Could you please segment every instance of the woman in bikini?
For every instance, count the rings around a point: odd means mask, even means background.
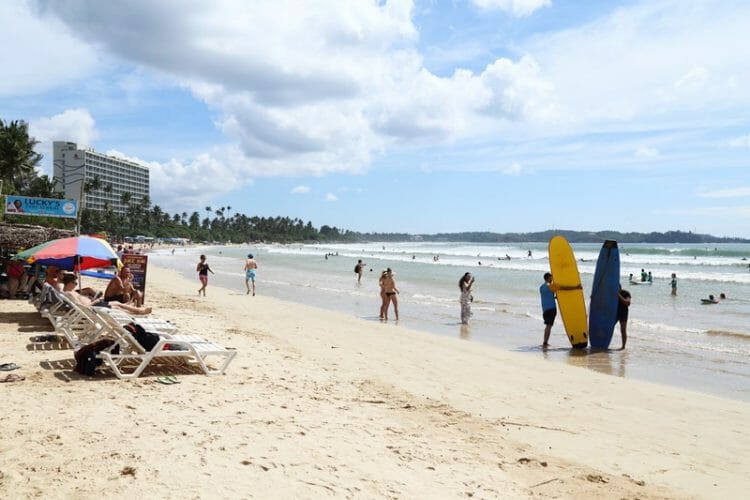
[[[204,298],[206,295],[206,289],[208,281],[208,272],[215,274],[211,269],[206,261],[206,256],[201,254],[200,261],[196,267],[202,287],[198,291],[199,296],[203,294]]]
[[[392,271],[389,267],[386,271],[385,276],[381,280],[381,289],[386,297],[386,301],[383,313],[383,319],[387,320],[389,305],[393,303],[396,321],[399,321],[398,302],[397,296],[399,292],[396,286]]]
[[[387,270],[382,270],[379,280],[381,303],[379,314],[380,320],[385,320],[387,305],[388,307],[388,298],[385,291],[384,285],[384,281],[387,276]]]

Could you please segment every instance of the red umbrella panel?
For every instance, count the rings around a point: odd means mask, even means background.
[[[117,255],[113,248],[104,240],[87,236],[79,236],[54,240],[40,244],[17,254],[14,258],[23,260],[30,264],[36,263],[48,266],[54,266],[60,269],[75,271],[99,267],[121,266]]]

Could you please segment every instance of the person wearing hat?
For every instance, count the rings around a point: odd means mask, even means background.
[[[245,282],[247,290],[247,294],[250,294],[251,290],[250,283],[252,283],[252,295],[255,296],[255,281],[256,275],[257,263],[254,259],[253,254],[248,254],[244,269],[245,273]]]

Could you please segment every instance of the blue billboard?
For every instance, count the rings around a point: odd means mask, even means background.
[[[77,200],[73,199],[61,199],[39,198],[10,195],[5,195],[5,214],[56,217],[73,218],[77,218],[78,206]]]

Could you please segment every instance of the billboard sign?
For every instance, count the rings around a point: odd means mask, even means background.
[[[5,214],[55,217],[68,218],[77,218],[78,210],[78,204],[76,199],[61,199],[39,198],[11,195],[5,195]]]
[[[142,293],[145,302],[146,273],[148,256],[140,254],[129,254],[125,253],[121,258],[124,266],[129,268],[133,277],[133,284],[134,288]]]

